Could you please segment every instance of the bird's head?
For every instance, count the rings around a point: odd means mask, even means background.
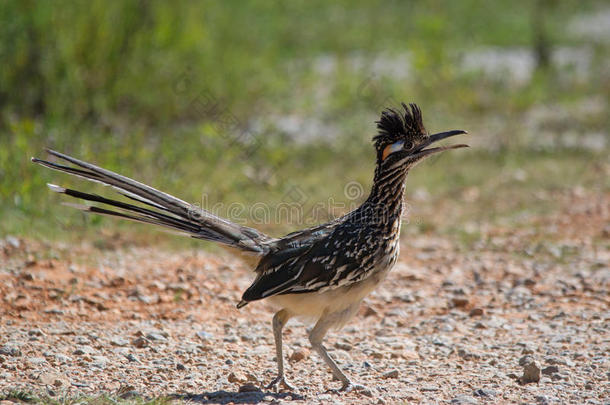
[[[416,104],[407,105],[402,103],[404,112],[389,108],[383,111],[377,125],[379,132],[373,139],[377,153],[377,166],[383,171],[398,168],[408,169],[427,157],[446,150],[460,148],[469,146],[464,144],[436,147],[428,147],[443,139],[468,132],[461,130],[455,130],[429,135],[424,127],[421,110]]]

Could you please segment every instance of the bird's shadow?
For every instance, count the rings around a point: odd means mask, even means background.
[[[258,391],[244,392],[220,390],[213,392],[207,392],[196,394],[175,394],[169,395],[170,399],[193,402],[201,404],[226,404],[230,403],[239,404],[256,404],[262,402],[268,402],[268,398],[271,397],[275,400],[284,400],[288,399],[295,400],[301,400],[305,398],[301,395],[291,392],[282,392],[278,393],[269,391],[270,392]]]

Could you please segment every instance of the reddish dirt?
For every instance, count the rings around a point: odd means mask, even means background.
[[[541,401],[537,397],[566,402],[594,401],[610,397],[609,375],[599,371],[610,363],[610,297],[610,194],[574,192],[562,195],[562,211],[530,219],[520,226],[488,226],[469,250],[447,238],[424,235],[403,237],[400,261],[385,284],[367,299],[356,319],[343,331],[330,333],[327,343],[341,364],[350,363],[348,373],[372,388],[372,397],[354,393],[330,399],[350,403],[444,400],[483,402]],[[50,384],[41,376],[61,375],[52,393],[120,393],[127,386],[142,395],[181,394],[183,399],[217,402],[242,401],[237,389],[249,382],[260,388],[274,376],[273,347],[270,326],[272,310],[266,303],[254,303],[239,311],[234,306],[253,277],[248,266],[232,253],[162,250],[152,247],[100,250],[84,242],[77,246],[5,238],[0,246],[0,347],[15,344],[21,348],[19,356],[0,356],[1,388],[20,387],[44,393]],[[73,350],[84,343],[74,339],[96,333],[94,348],[112,362],[127,362],[115,352],[104,334],[121,335],[128,341],[127,348],[148,361],[172,352],[176,363],[193,372],[195,383],[183,373],[166,374],[162,384],[122,367],[104,366],[99,384],[79,385],[75,376],[95,362],[95,355],[65,364],[48,360],[53,348],[65,343],[62,352],[76,360]],[[327,403],[325,390],[336,385],[325,366],[307,350],[306,334],[298,321],[286,328],[287,355],[305,358],[289,362],[287,375],[304,388],[291,395],[257,391],[256,401],[293,400]],[[518,359],[529,352],[544,369],[565,357],[556,374],[543,374],[539,384],[519,384],[515,378],[522,375]],[[146,335],[145,327],[161,330],[170,342],[148,342],[149,349],[133,347],[135,338]],[[195,332],[208,330],[213,336],[204,348],[184,355],[182,344],[201,344]],[[55,324],[68,331],[67,337],[56,331]],[[47,361],[31,362],[25,359],[47,357]],[[47,337],[58,344],[44,346]],[[197,365],[206,362],[206,371]]]

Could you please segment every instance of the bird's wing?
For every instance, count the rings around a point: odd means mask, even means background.
[[[356,241],[360,237],[357,233],[363,231],[357,228],[342,227],[329,229],[326,233],[314,242],[272,253],[262,259],[257,269],[258,276],[251,286],[243,293],[242,300],[246,302],[257,300],[280,294],[315,292],[320,292],[351,284],[363,279],[374,266],[374,257],[363,257],[362,251],[350,245],[350,241]]]

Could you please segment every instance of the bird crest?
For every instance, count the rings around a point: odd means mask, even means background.
[[[408,107],[405,103],[401,103],[404,112],[391,108],[385,109],[382,113],[379,121],[376,121],[379,132],[373,139],[376,149],[379,151],[383,150],[386,145],[393,143],[399,140],[412,141],[416,139],[420,139],[428,135],[423,123],[422,114],[420,108],[412,102]]]

